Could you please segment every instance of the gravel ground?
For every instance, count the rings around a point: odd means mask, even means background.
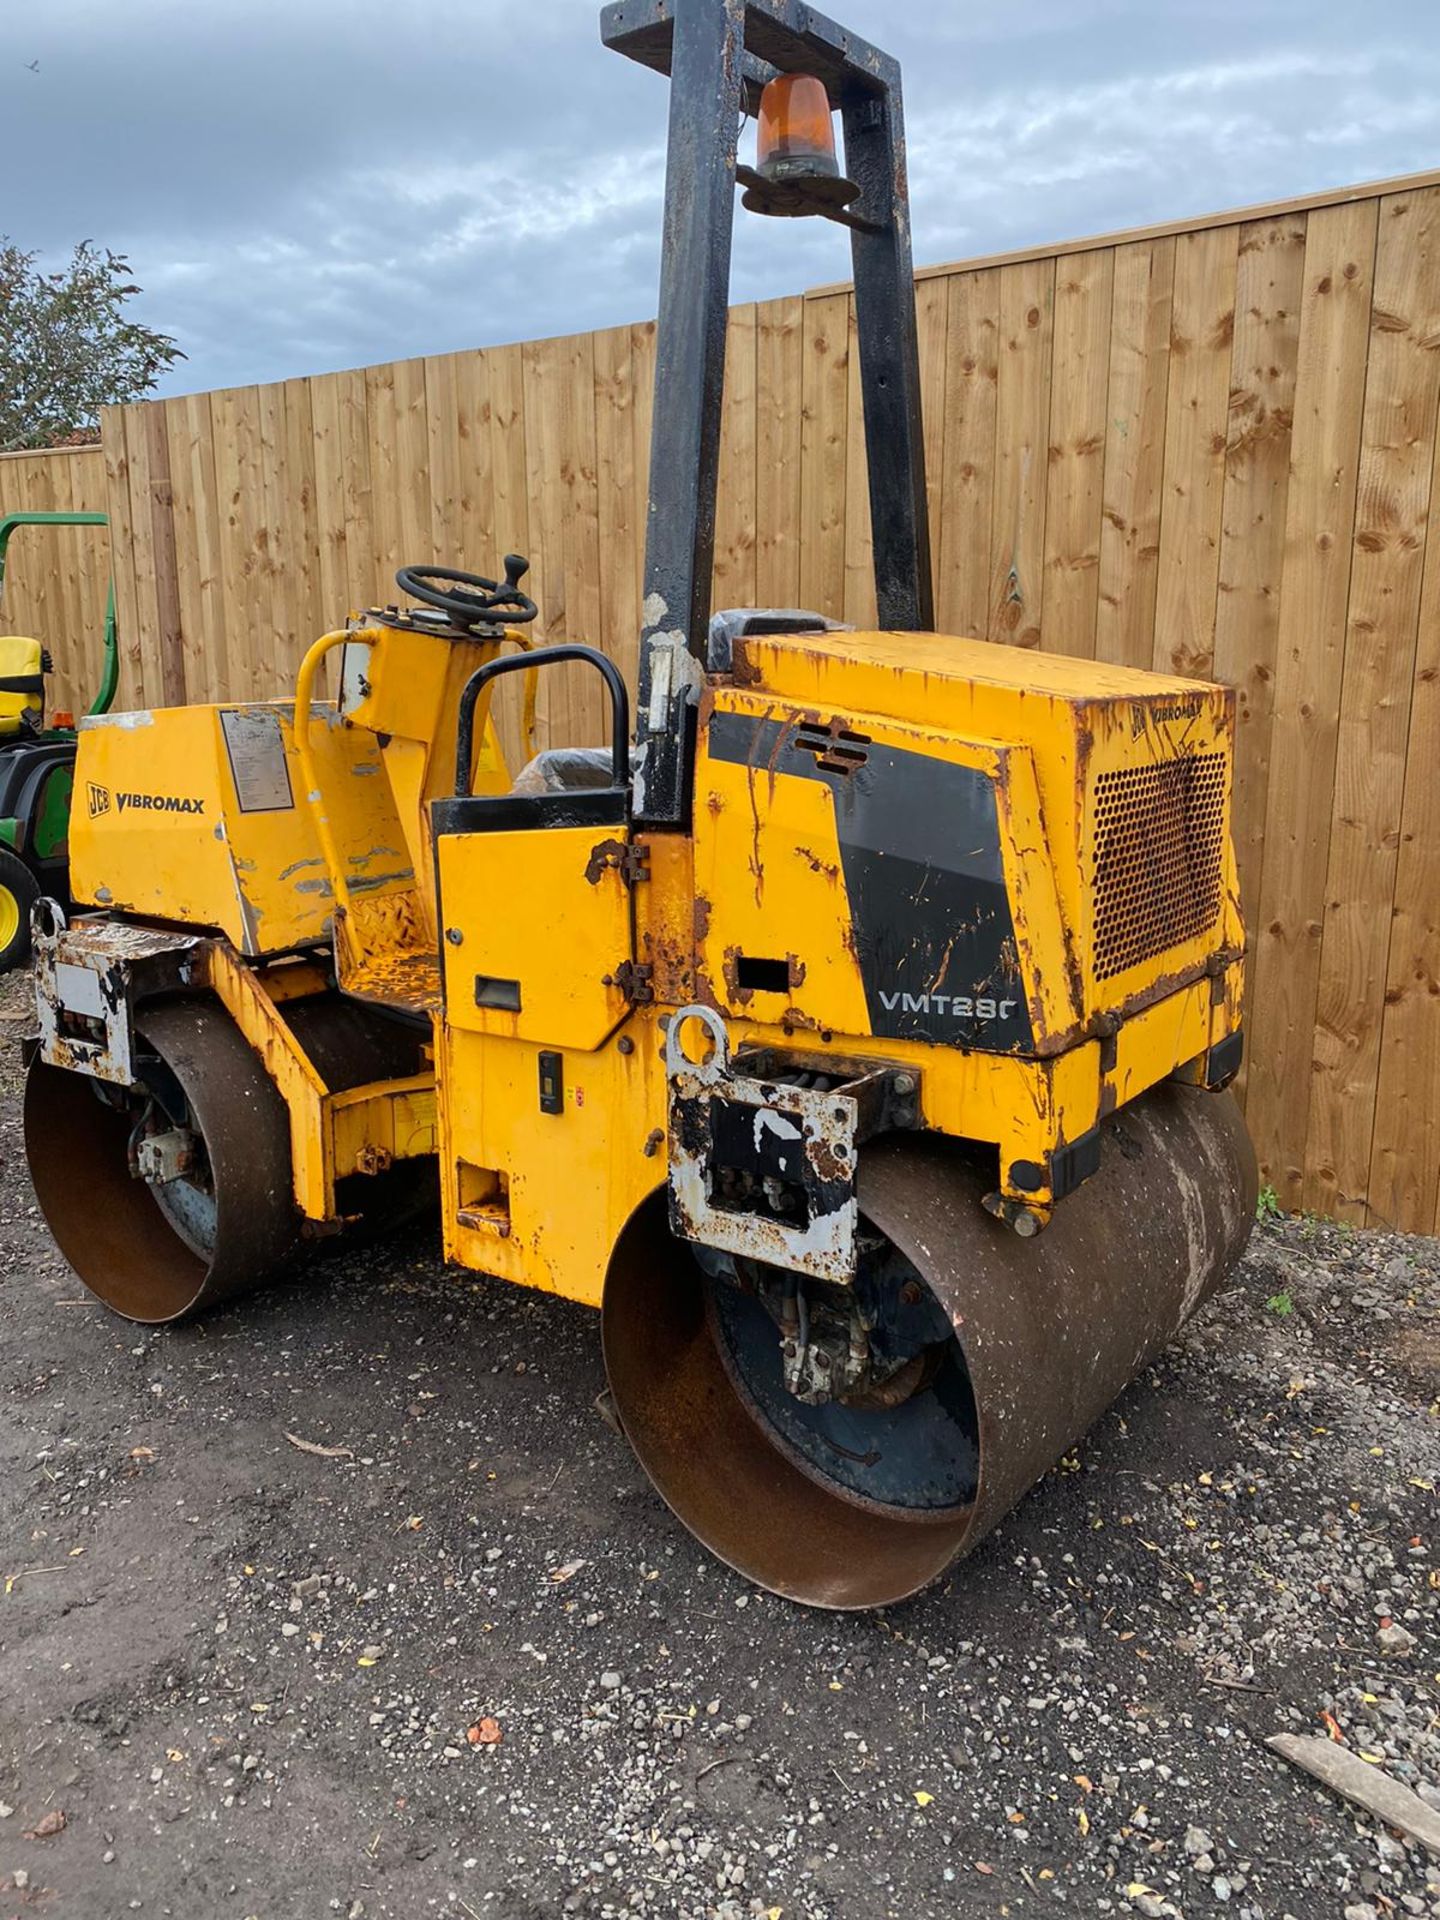
[[[23,1173],[15,1039],[25,1026],[25,985],[0,987],[0,1917],[151,1914],[264,1920],[651,1915],[669,1920],[1138,1913],[1309,1919],[1440,1914],[1440,1866],[1290,1769],[1259,1744],[1273,1730],[1328,1731],[1440,1805],[1440,1556],[1433,1484],[1440,1475],[1440,1243],[1269,1219],[1229,1290],[951,1580],[902,1609],[825,1617],[751,1591],[679,1532],[594,1404],[603,1383],[594,1318],[561,1302],[447,1272],[418,1241],[372,1248],[177,1332],[142,1332],[92,1306],[49,1243]]]

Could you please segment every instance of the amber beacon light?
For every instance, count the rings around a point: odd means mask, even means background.
[[[858,188],[839,173],[831,105],[824,82],[810,74],[782,73],[765,85],[759,103],[756,169],[738,168],[738,177],[748,189],[742,204],[752,211],[779,217],[834,216],[858,196]]]
[[[758,171],[769,181],[816,176],[834,179],[838,174],[831,109],[824,83],[811,75],[781,74],[765,86],[760,100],[757,148]]]

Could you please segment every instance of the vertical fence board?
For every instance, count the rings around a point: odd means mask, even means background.
[[[64,530],[36,527],[16,533],[13,543],[16,555],[15,571],[30,580],[30,636],[39,639],[50,655],[55,669],[62,668],[67,650],[65,640],[74,618],[73,595],[67,594],[66,582],[69,540]],[[57,464],[31,459],[17,473],[19,505],[30,511],[47,512],[63,509],[68,501],[68,488]],[[47,707],[67,705],[66,680],[53,669],[47,691]]]
[[[1440,764],[1440,442],[1437,438],[1431,473],[1431,510],[1427,533],[1393,910],[1391,923],[1368,1201],[1371,1221],[1440,1233],[1440,780],[1435,773]]]
[[[274,473],[273,523],[276,535],[272,558],[278,575],[277,602],[284,610],[283,633],[293,676],[310,644],[331,627],[336,617],[323,603],[320,587],[313,414],[310,380],[301,378],[285,382],[282,390],[283,424]]]
[[[467,558],[462,501],[461,450],[470,436],[462,431],[458,354],[428,357],[423,361],[425,400],[426,451],[432,548],[438,563],[491,577],[496,571],[493,554],[471,553]]]
[[[102,445],[106,476],[105,507],[114,566],[118,641],[121,658],[122,705],[145,706],[144,655],[149,642],[149,632],[141,623],[133,556],[126,421],[129,409],[116,407],[102,409]]]
[[[20,558],[16,571],[29,559],[30,615],[35,637],[55,655],[55,638],[62,631],[65,615],[63,589],[60,582],[61,542],[56,531],[37,526],[14,535],[12,542]],[[57,509],[57,479],[54,464],[28,459],[18,471],[17,505],[29,512],[47,512]]]
[[[262,565],[265,492],[257,389],[245,388],[220,391],[210,396],[219,516],[222,591],[231,681],[230,698],[258,699],[270,694],[280,676],[274,654],[273,610]]]
[[[1056,366],[1067,369],[1067,376],[1052,382],[1046,487],[1044,643],[1049,649],[1081,657],[1095,657],[1110,348],[1113,331],[1114,251],[1105,248],[1058,263],[1055,289],[1053,354]]]
[[[594,348],[592,335],[575,335],[564,342],[566,384],[562,432],[564,446],[566,598],[569,634],[587,645],[599,646],[603,638],[600,531],[598,494]],[[607,702],[597,673],[582,666],[567,666],[560,671],[568,695],[566,744],[593,745],[608,740]]]
[[[1372,1145],[1377,1068],[1404,786],[1405,760],[1440,379],[1440,190],[1383,200],[1379,207],[1372,317],[1357,496],[1312,1077],[1313,1092],[1304,1195],[1307,1204],[1331,1215],[1363,1221]]]
[[[98,692],[103,675],[105,618],[112,576],[113,537],[106,529],[86,528],[72,533],[71,539],[80,542],[81,622],[81,657],[86,663],[78,686],[71,684],[70,693],[76,713],[88,710]],[[73,454],[67,462],[73,510],[108,512],[108,485],[103,452],[96,448]]]
[[[317,533],[320,585],[326,626],[334,626],[350,612],[375,603],[381,588],[370,505],[370,471],[365,380],[362,373],[348,372],[315,380],[312,384]]]
[[[500,555],[514,551],[531,561],[524,588],[537,602],[540,612],[530,631],[537,644],[546,637],[537,549],[531,535],[531,517],[527,478],[528,460],[524,402],[524,370],[521,350],[517,345],[488,349],[485,355],[487,394],[493,540]],[[512,764],[520,765],[523,749],[516,700],[501,704],[500,734]],[[545,744],[537,719],[537,747]]]
[[[797,605],[801,599],[798,532],[801,522],[802,415],[802,378],[805,302],[797,296],[764,303],[757,310],[756,363],[756,572],[758,604],[785,607]],[[643,465],[639,485],[644,486]]]
[[[1000,270],[994,490],[991,519],[991,589],[987,634],[991,640],[1026,647],[1040,646],[1043,603],[1047,464],[1055,262],[1045,261],[1012,264]]]
[[[57,625],[49,643],[54,667],[47,693],[47,711],[62,710],[85,711],[99,677],[92,671],[99,636],[87,626],[83,572],[86,548],[96,537],[89,530],[60,528],[51,537],[50,560],[57,593]],[[73,486],[78,464],[74,460],[52,463],[51,488],[53,510],[70,511],[77,505]]]
[[[364,370],[367,459],[371,482],[373,549],[380,577],[388,584],[397,567],[421,556],[404,554],[397,450],[398,426],[396,386],[397,366],[387,365]]]
[[[133,577],[137,624],[148,638],[144,679],[144,697],[146,706],[163,706],[169,698],[166,669],[166,630],[157,592],[154,540],[155,529],[152,493],[150,418],[153,402],[126,411],[124,418],[128,499],[128,550]]]
[[[254,674],[258,685],[268,677],[262,651],[270,656],[291,685],[301,656],[297,618],[285,561],[294,542],[287,523],[290,518],[300,521],[304,513],[300,502],[287,499],[286,422],[287,402],[283,383],[256,388],[260,482],[264,501],[256,532],[256,560],[261,604],[269,607],[268,626],[262,626],[255,635],[256,660]]]
[[[801,380],[802,397],[799,598],[803,606],[836,619],[843,618],[847,513],[849,296],[839,292],[804,302],[804,355]]]
[[[427,362],[427,396],[430,400],[432,463],[439,461],[447,490],[454,490],[454,512],[443,517],[442,553],[452,556],[448,563],[487,577],[501,578],[505,555],[514,550],[498,536],[495,525],[489,357],[481,351],[441,357],[453,366],[454,439],[450,446],[436,444],[437,422],[428,369],[441,361]]]
[[[1298,1202],[1304,1176],[1314,1030],[1347,605],[1376,224],[1376,204],[1364,202],[1312,213],[1307,231],[1277,656],[1276,698],[1265,828],[1266,853],[1257,921],[1250,934],[1252,999],[1246,1115],[1258,1142],[1262,1173],[1288,1205]]]
[[[1201,678],[1209,676],[1213,662],[1236,285],[1237,229],[1229,228],[1182,235],[1176,241],[1153,666],[1158,670]]]
[[[66,705],[61,669],[65,662],[67,635],[73,630],[76,617],[73,539],[64,529],[33,529],[17,535],[22,556],[28,553],[37,591],[35,634],[50,653],[53,666],[47,689],[47,708]],[[30,462],[24,488],[25,504],[38,512],[63,510],[68,504],[69,491],[65,476],[54,463]]]
[[[501,552],[517,551],[534,562],[530,525],[527,443],[524,408],[522,351],[517,345],[487,349],[486,358],[489,393],[491,477],[493,504],[493,535]]]
[[[1305,224],[1292,218],[1253,223],[1240,229],[1234,342],[1226,451],[1213,670],[1216,678],[1235,688],[1237,697],[1237,754],[1232,815],[1246,925],[1254,926],[1260,897],[1284,547],[1305,248]]]
[[[595,335],[595,373],[597,508],[601,539],[601,597],[600,628],[596,643],[622,663],[622,670],[632,677],[640,624],[640,580],[639,557],[644,514],[642,467],[637,464],[633,341],[630,327],[615,327]]]
[[[856,306],[853,296],[848,302],[847,325],[844,562],[843,618],[855,627],[875,627],[878,616],[874,577],[873,537]]]
[[[938,594],[938,560],[942,507],[945,431],[945,383],[948,340],[948,289],[945,279],[922,280],[916,288],[922,416],[931,561],[932,590]]]
[[[530,549],[539,614],[534,631],[549,644],[579,633],[567,615],[564,523],[566,490],[563,472],[564,386],[566,375],[563,341],[528,342],[521,350]],[[539,693],[538,740],[542,748],[570,744],[568,731],[567,674],[552,672],[541,676]]]
[[[996,427],[999,348],[999,274],[991,270],[952,278],[948,284],[941,493],[943,508],[931,532],[938,542],[937,619],[942,630],[983,638],[989,632],[991,528],[995,485]]]
[[[165,422],[169,443],[177,588],[186,695],[192,701],[212,701],[225,697],[229,681],[221,583],[213,439],[209,407],[202,396],[188,396],[165,403]]]
[[[756,407],[757,311],[754,304],[733,309],[727,338],[721,444],[718,476],[715,552],[712,580],[712,606],[718,608],[756,605]]]
[[[1171,238],[1116,247],[1115,258],[1096,636],[1096,657],[1115,664],[1146,667],[1151,664],[1156,603],[1170,357],[1175,241]]]

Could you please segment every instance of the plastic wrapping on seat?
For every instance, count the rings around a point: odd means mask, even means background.
[[[611,784],[612,764],[609,748],[561,748],[542,751],[526,764],[512,784],[511,794],[522,796],[607,789]]]

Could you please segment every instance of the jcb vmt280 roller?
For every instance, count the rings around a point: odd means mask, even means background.
[[[637,714],[611,661],[579,644],[526,651],[522,560],[499,583],[438,569],[402,570],[409,608],[369,611],[314,644],[291,702],[114,714],[82,729],[71,847],[76,917],[41,903],[36,947],[40,1029],[28,1080],[25,1130],[35,1188],[58,1243],[84,1282],[123,1315],[168,1322],[267,1280],[313,1235],[396,1215],[436,1171],[447,1260],[600,1307],[606,1364],[625,1433],[676,1515],[725,1561],[783,1595],[840,1608],[907,1596],[980,1538],[1160,1348],[1239,1257],[1256,1202],[1253,1154],[1226,1085],[1239,1065],[1242,941],[1231,841],[1233,701],[1214,686],[934,634],[899,78],[894,61],[794,0],[624,0],[602,16],[606,43],[671,77],[669,153]],[[709,608],[733,191],[761,213],[838,218],[851,229],[880,631],[854,632],[808,611]],[[570,663],[602,677],[611,726],[604,748],[542,752],[512,779],[490,711],[500,680]],[[736,167],[741,113],[759,109],[757,168]],[[339,652],[337,701],[312,697],[318,665]]]

